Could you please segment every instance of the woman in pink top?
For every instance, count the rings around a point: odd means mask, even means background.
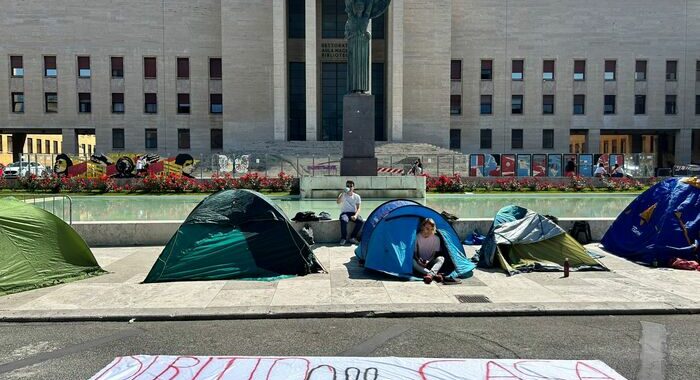
[[[423,277],[424,283],[429,284],[434,280],[438,282],[442,282],[444,278],[439,272],[445,261],[444,257],[440,256],[441,246],[440,238],[436,234],[436,224],[433,219],[427,218],[421,222],[420,231],[417,236],[413,262],[413,267],[415,272]]]

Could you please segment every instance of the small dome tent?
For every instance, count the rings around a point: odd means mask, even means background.
[[[696,178],[670,178],[653,186],[639,196],[618,216],[604,236],[601,242],[606,251],[629,260],[650,265],[670,266],[672,261],[678,258],[697,261],[700,251],[696,244],[700,236],[700,180]]]
[[[446,258],[446,262],[441,271],[451,277],[464,278],[470,277],[475,266],[466,256],[458,236],[451,225],[437,212],[416,202],[408,200],[393,200],[385,203],[374,210],[367,219],[362,231],[362,241],[355,251],[356,256],[366,268],[382,272],[399,277],[413,277],[413,254],[420,222],[428,217],[435,220],[438,234]]]
[[[87,244],[68,224],[49,212],[13,198],[1,198],[0,203],[0,296],[82,279],[105,273],[100,267]]]
[[[503,208],[498,212],[487,236],[476,258],[479,267],[486,268],[500,267],[510,274],[531,271],[561,271],[564,264],[568,258],[571,270],[607,270],[600,262],[589,255],[584,247],[549,218],[522,207],[512,205]]]
[[[243,279],[275,279],[281,276],[303,276],[323,269],[307,243],[293,228],[283,211],[263,195],[249,190],[229,190],[216,193],[206,198],[194,209],[163,250],[144,282],[148,283],[178,281]]]

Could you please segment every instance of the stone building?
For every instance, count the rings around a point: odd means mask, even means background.
[[[63,152],[78,152],[78,135],[95,134],[98,151],[156,151],[161,154],[188,152],[195,154],[237,150],[253,142],[313,141],[317,144],[342,138],[342,97],[345,91],[346,60],[344,0],[164,0],[160,1],[108,0],[50,2],[26,0],[6,3],[0,16],[0,67],[7,67],[0,81],[0,133],[14,133],[13,144],[24,142],[23,134],[63,134]],[[376,98],[375,134],[378,141],[427,143],[468,153],[656,153],[659,166],[700,160],[700,2],[681,0],[618,0],[614,1],[546,0],[393,0],[388,13],[372,22],[372,91]]]

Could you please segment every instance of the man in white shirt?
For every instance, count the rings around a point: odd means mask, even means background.
[[[349,179],[346,183],[345,191],[338,196],[336,201],[341,207],[340,221],[341,225],[341,236],[340,245],[345,245],[346,241],[348,241],[352,244],[359,244],[357,237],[364,223],[363,219],[360,217],[361,201],[361,197],[354,192],[355,186],[354,182]],[[354,228],[350,236],[347,235],[347,226],[350,221],[354,221]]]

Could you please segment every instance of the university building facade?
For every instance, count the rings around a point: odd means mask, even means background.
[[[346,89],[345,0],[231,0],[95,1],[63,0],[58,4],[27,0],[5,4],[0,19],[0,68],[0,133],[14,134],[13,144],[20,144],[25,134],[62,134],[62,152],[78,153],[78,135],[96,135],[96,152],[141,152],[206,154],[239,150],[251,142],[334,141],[342,138],[342,99]],[[371,85],[376,107],[375,136],[378,141],[427,143],[468,153],[655,153],[659,166],[700,161],[700,2],[681,0],[620,0],[603,3],[574,0],[393,0],[387,14],[372,22]]]

